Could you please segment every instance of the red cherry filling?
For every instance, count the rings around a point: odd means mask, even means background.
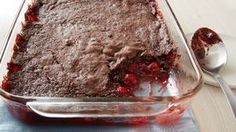
[[[124,78],[124,83],[128,86],[132,87],[137,86],[139,82],[137,77],[135,76],[137,75],[131,74],[126,74]]]
[[[206,53],[210,46],[217,44],[221,42],[222,42],[222,40],[218,35],[217,33],[210,29],[205,27],[198,29],[194,34],[191,41],[191,46],[194,52],[197,57],[198,58],[202,59],[204,58]]]
[[[38,20],[36,7],[33,7],[31,4],[28,8],[28,9],[25,15],[26,20],[30,22],[37,22]]]
[[[131,64],[128,71],[132,73],[146,75],[150,75],[154,74],[153,75],[159,72],[160,72],[161,66],[159,62],[157,61],[153,61],[155,62],[148,62]]]
[[[123,96],[128,95],[129,92],[127,88],[125,87],[120,86],[120,87],[117,88],[117,91],[120,96]]]
[[[24,39],[22,35],[18,34],[17,33],[16,40],[15,41],[17,46],[20,47],[21,47],[21,45],[24,41]]]
[[[39,19],[35,16],[30,14],[27,14],[27,20],[31,22],[37,22],[38,20]]]
[[[160,63],[156,62],[151,62],[153,63],[149,64],[148,68],[150,72],[159,72],[160,70]]]
[[[163,55],[157,57],[151,56],[145,56],[134,58],[131,60],[126,60],[126,62],[124,62],[112,72],[110,77],[112,82],[116,84],[119,84],[117,89],[118,95],[123,96],[127,96],[127,94],[123,94],[127,92],[132,96],[136,95],[139,96],[143,94],[147,95],[147,89],[142,88],[142,86],[146,85],[146,82],[150,84],[149,86],[149,90],[148,91],[150,96],[151,96],[155,95],[157,91],[162,92],[166,90],[171,69],[177,66],[175,63],[176,59],[179,57],[176,49],[172,49],[168,54],[161,54]],[[158,90],[153,89],[156,84],[160,86]],[[140,85],[140,82],[144,82],[144,85]]]
[[[152,93],[152,82],[153,84],[156,80],[161,86],[159,92],[163,91],[165,87],[168,83],[169,71],[171,68],[167,67],[169,66],[167,63],[167,66],[164,70],[163,68],[165,67],[161,67],[160,61],[156,60],[155,61],[149,62],[148,61],[146,62],[130,64],[130,65],[127,72],[131,72],[126,74],[125,75],[123,81],[126,87],[119,87],[118,90],[120,96],[126,95],[128,94],[125,94],[127,90],[132,92],[133,90],[137,90],[139,86],[140,80],[141,78],[150,82],[150,92],[149,94],[151,97]],[[171,55],[165,55],[170,59],[171,59]],[[121,92],[124,91],[126,91],[125,92]]]
[[[217,33],[212,30],[208,28],[201,28],[197,30],[197,36],[200,38],[198,38],[200,42],[202,40],[203,41],[207,44],[209,45],[213,45],[218,43],[222,41],[220,37],[219,37]]]
[[[11,62],[9,63],[8,64],[8,69],[10,72],[15,73],[21,70],[21,66],[18,64],[16,64]]]
[[[175,53],[171,53],[161,56],[161,60],[160,58],[158,59],[147,60],[142,62],[138,62],[131,64],[130,65],[127,69],[127,71],[125,70],[123,71],[127,72],[123,77],[121,76],[123,79],[123,83],[122,81],[121,86],[124,85],[127,87],[118,87],[117,91],[120,96],[124,96],[128,94],[124,94],[128,91],[132,93],[134,89],[135,90],[139,90],[139,86],[140,80],[149,81],[150,83],[149,89],[150,93],[149,92],[150,97],[153,93],[152,90],[152,85],[155,81],[156,82],[161,85],[159,91],[160,92],[165,90],[166,86],[168,83],[169,73],[171,69],[174,65]]]
[[[7,76],[4,76],[4,78],[2,82],[2,87],[5,91],[9,91],[9,80]]]
[[[14,44],[13,50],[14,51],[13,54],[14,56],[15,54],[18,50],[18,47],[15,45]]]
[[[17,34],[15,41],[15,44],[13,48],[14,54],[18,51],[18,49],[22,48],[23,45],[22,44],[25,40],[23,36],[21,34]]]

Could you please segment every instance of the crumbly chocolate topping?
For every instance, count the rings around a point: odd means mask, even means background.
[[[24,48],[16,52],[12,59],[12,62],[21,65],[21,71],[9,74],[11,93],[19,95],[36,96],[71,97],[98,96],[118,96],[116,92],[116,84],[108,85],[110,73],[125,61],[146,55],[158,56],[169,53],[174,47],[169,37],[166,26],[163,20],[152,14],[153,10],[146,0],[36,0],[34,4],[39,7],[38,16],[39,21],[29,25],[22,30],[23,35],[25,39]]]

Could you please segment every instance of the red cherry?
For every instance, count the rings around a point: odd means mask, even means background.
[[[14,55],[18,50],[18,47],[15,45],[14,45],[13,49],[14,53],[13,51]]]
[[[2,82],[2,88],[6,91],[10,90],[9,89],[9,80],[7,76],[4,76],[4,78]]]
[[[22,35],[18,34],[17,33],[16,40],[15,41],[17,46],[21,47],[21,45],[24,41],[24,39]]]
[[[128,89],[125,87],[120,86],[120,87],[117,88],[117,91],[120,96],[124,96],[128,94]]]
[[[158,78],[158,82],[161,84],[166,84],[166,82],[168,82],[169,75],[164,75],[166,76],[162,76]]]
[[[21,66],[19,64],[15,64],[11,62],[9,63],[8,64],[8,70],[13,73],[15,73],[21,70]]]
[[[149,64],[148,69],[152,72],[158,72],[160,69],[160,63],[156,62],[151,62],[153,63]]]
[[[124,83],[128,86],[136,86],[139,82],[137,78],[134,74],[126,74],[124,79]]]
[[[27,16],[26,17],[28,21],[33,22],[37,22],[38,20],[37,16],[33,14],[29,13],[25,15]]]
[[[34,7],[30,5],[28,8],[28,9],[25,15],[27,21],[28,20],[30,22],[37,22],[38,20],[36,12],[37,12],[36,7]]]

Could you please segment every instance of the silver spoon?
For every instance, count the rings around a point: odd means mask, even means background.
[[[211,76],[214,77],[217,82],[218,82],[227,98],[228,102],[230,105],[234,114],[235,119],[236,117],[236,97],[226,82],[221,78],[220,74],[219,74],[225,65],[227,61],[227,54],[226,49],[223,42],[217,33],[212,30],[208,28],[199,28],[194,34],[192,38],[191,45],[192,48],[194,52],[198,62],[203,70],[205,72]]]

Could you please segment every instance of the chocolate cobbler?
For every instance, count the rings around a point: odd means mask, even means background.
[[[62,97],[107,97],[134,96],[133,92],[139,89],[139,85],[143,80],[147,80],[161,84],[165,84],[168,80],[169,74],[171,70],[176,64],[177,52],[176,48],[171,39],[161,13],[156,2],[152,0],[55,0],[36,0],[29,6],[25,16],[25,21],[22,28],[22,32],[17,35],[12,60],[8,64],[8,74],[2,83],[2,88],[13,94],[24,96],[39,96]]]

